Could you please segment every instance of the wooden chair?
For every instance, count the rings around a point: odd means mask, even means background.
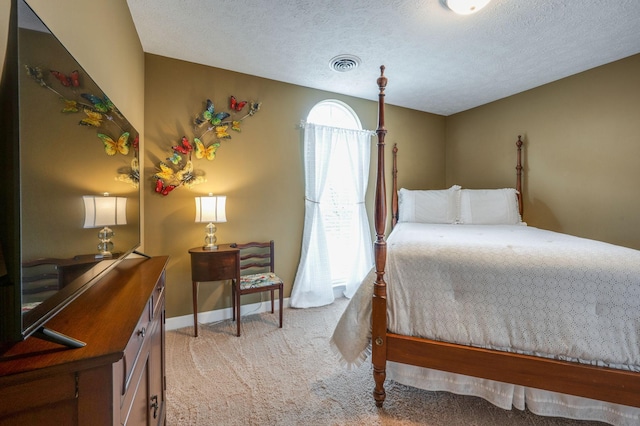
[[[271,294],[271,312],[274,313],[274,291],[279,290],[279,327],[282,328],[283,320],[283,282],[274,272],[274,240],[268,242],[252,242],[244,244],[236,244],[240,251],[240,280],[233,280],[232,290],[233,310],[233,319],[237,321],[237,336],[240,336],[240,298],[242,295],[269,291]]]
[[[94,255],[79,255],[72,258],[39,258],[32,260],[23,262],[22,267],[22,291],[24,303],[34,303],[41,302],[66,286],[100,261],[100,259],[96,259]]]

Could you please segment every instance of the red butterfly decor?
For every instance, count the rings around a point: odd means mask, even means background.
[[[240,111],[246,106],[247,102],[248,101],[237,101],[237,100],[234,96],[230,96],[230,107],[231,109],[236,111]]]
[[[176,188],[176,186],[174,185],[167,185],[165,186],[163,181],[161,180],[163,179],[157,179],[156,183],[155,192],[162,194],[164,196],[168,195],[172,190]]]
[[[193,150],[192,146],[186,137],[183,136],[181,141],[181,145],[173,146],[172,149],[176,152],[183,154],[187,154]]]
[[[80,84],[79,79],[79,74],[78,70],[72,71],[69,76],[67,76],[60,72],[54,70],[50,70],[51,74],[57,79],[58,79],[63,86],[68,87],[72,86],[75,87],[79,87]]]

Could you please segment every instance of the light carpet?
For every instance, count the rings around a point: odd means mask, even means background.
[[[236,324],[230,321],[199,325],[199,338],[193,338],[193,327],[166,332],[167,425],[231,425],[410,425],[447,426],[463,425],[490,426],[508,425],[549,426],[590,426],[603,424],[537,416],[527,411],[500,409],[479,398],[416,389],[388,381],[385,385],[387,396],[383,409],[376,408],[372,394],[374,384],[370,359],[357,369],[347,370],[339,362],[329,344],[330,336],[347,303],[347,299],[338,299],[334,304],[319,308],[285,310],[283,329],[277,328],[277,314],[266,313],[243,316],[241,337],[235,337]]]

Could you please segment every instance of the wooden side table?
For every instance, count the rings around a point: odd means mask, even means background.
[[[220,244],[217,250],[208,250],[198,247],[190,249],[191,259],[192,286],[193,300],[193,309],[195,337],[198,337],[198,325],[197,321],[198,303],[198,286],[199,282],[228,280],[233,279],[239,282],[240,274],[240,250],[227,244]],[[234,317],[240,315],[238,303]],[[240,321],[237,321],[238,327],[237,333],[240,335]]]

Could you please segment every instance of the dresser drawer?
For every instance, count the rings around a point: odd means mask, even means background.
[[[153,293],[151,297],[153,307],[152,314],[152,319],[158,314],[158,307],[164,295],[165,286],[165,282],[166,272],[163,273],[156,284]]]
[[[77,386],[76,375],[72,373],[68,373],[25,382],[7,386],[3,388],[2,399],[0,406],[0,424],[26,424],[23,422],[18,422],[25,417],[31,416],[32,420],[42,413],[47,414],[46,407],[51,406],[65,407],[70,401],[74,401],[77,396]],[[4,417],[9,415],[13,416],[13,422]]]
[[[126,393],[132,378],[132,373],[134,370],[147,335],[149,332],[150,323],[152,315],[151,311],[152,303],[151,298],[146,304],[142,315],[125,349],[122,362],[123,370],[123,387],[121,391],[123,396]]]

